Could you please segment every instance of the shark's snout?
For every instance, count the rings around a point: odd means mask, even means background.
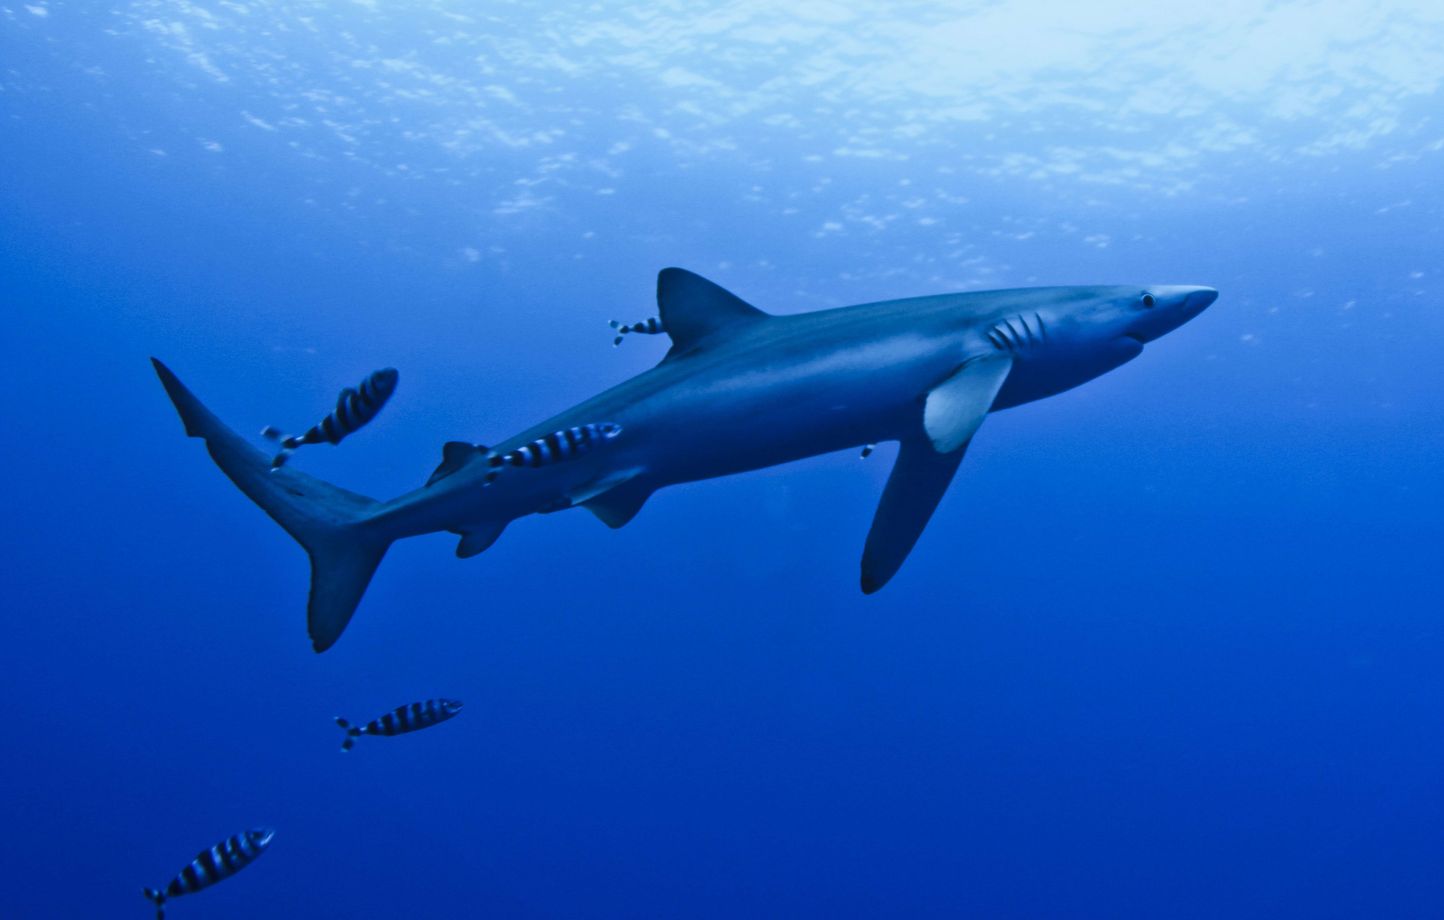
[[[1195,314],[1210,305],[1218,296],[1218,291],[1210,287],[1194,285],[1155,285],[1147,289],[1154,296],[1156,305],[1166,311],[1171,308],[1185,311]]]
[[[1141,343],[1152,342],[1194,318],[1217,299],[1218,291],[1210,287],[1191,285],[1157,285],[1149,288],[1141,301],[1142,309],[1134,312],[1133,317],[1124,335]]]
[[[1186,296],[1183,309],[1194,315],[1200,313],[1217,299],[1218,291],[1212,288],[1198,287]]]

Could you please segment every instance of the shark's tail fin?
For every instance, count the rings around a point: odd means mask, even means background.
[[[340,748],[343,752],[351,750],[355,742],[355,738],[359,737],[363,732],[361,728],[356,726],[352,726],[347,720],[341,717],[336,717],[335,722],[347,733]]]
[[[272,469],[271,459],[224,424],[197,399],[162,362],[153,358],[154,367],[181,417],[188,435],[202,438],[216,464],[243,492],[307,549],[313,566],[308,611],[308,630],[317,653],[331,647],[344,630],[392,539],[366,526],[379,504],[373,500],[290,469]]]
[[[157,909],[157,920],[164,920],[165,914],[165,910],[164,905],[166,900],[166,896],[164,892],[156,889],[145,887],[143,890],[143,895],[155,904]]]

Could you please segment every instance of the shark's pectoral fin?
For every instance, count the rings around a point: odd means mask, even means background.
[[[768,319],[768,315],[712,282],[687,270],[673,267],[660,271],[657,284],[657,299],[662,323],[673,344],[667,358],[689,351],[704,339],[723,329]]]
[[[867,539],[861,565],[861,587],[869,595],[884,586],[896,573],[916,543],[950,483],[970,441],[985,418],[1013,365],[1009,355],[989,355],[971,359],[927,394],[924,407],[922,434],[903,440]]]
[[[973,358],[964,364],[948,378],[928,393],[924,407],[923,426],[936,451],[941,454],[949,454],[962,449],[977,431],[996,398],[1012,367],[1012,358],[1001,354]]]
[[[451,441],[444,444],[442,461],[427,480],[426,486],[430,486],[438,481],[455,473],[472,460],[486,453],[486,447],[466,442]]]
[[[507,525],[506,521],[484,525],[461,532],[461,538],[456,549],[456,556],[463,559],[470,558],[483,552],[495,543]]]
[[[927,439],[918,437],[903,441],[868,535],[861,563],[861,586],[864,593],[871,594],[882,588],[899,569],[915,544],[940,501],[965,453],[967,442],[949,453],[939,453]]]
[[[631,479],[577,503],[588,510],[609,527],[615,529],[620,528],[626,524],[638,513],[653,491],[650,485]]]

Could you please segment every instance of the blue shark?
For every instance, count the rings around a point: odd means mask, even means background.
[[[672,267],[659,272],[656,300],[671,347],[658,365],[489,448],[451,441],[426,485],[388,501],[377,501],[287,467],[272,471],[270,457],[224,424],[159,360],[151,360],[189,435],[202,439],[221,471],[308,550],[312,565],[307,630],[317,653],[331,647],[346,628],[377,566],[394,540],[436,532],[458,534],[457,556],[473,557],[491,546],[511,521],[532,514],[584,507],[611,528],[621,528],[663,487],[749,471],[878,442],[897,441],[900,447],[861,553],[861,591],[875,593],[897,573],[929,521],[986,415],[1069,390],[1139,357],[1146,345],[1194,318],[1218,297],[1213,288],[1187,285],[1047,287],[945,294],[879,302],[793,315],[770,315],[695,273]],[[601,423],[617,426],[616,436],[559,463],[499,469],[497,458],[571,428]]]

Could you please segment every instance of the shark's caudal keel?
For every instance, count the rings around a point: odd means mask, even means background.
[[[689,271],[666,268],[658,278],[659,323],[673,345],[660,365],[491,448],[451,441],[425,487],[381,503],[285,468],[272,473],[270,459],[219,421],[157,360],[156,368],[190,435],[203,438],[219,467],[309,551],[314,571],[307,620],[314,647],[321,652],[337,640],[391,541],[440,530],[459,534],[458,557],[482,553],[516,517],[583,506],[614,529],[633,519],[654,490],[893,439],[901,446],[865,544],[860,585],[867,594],[878,590],[898,571],[934,512],[987,413],[1061,392],[1128,362],[1150,342],[1196,316],[1218,296],[1211,288],[1178,286],[1039,288],[921,297],[790,316],[770,316]]]

